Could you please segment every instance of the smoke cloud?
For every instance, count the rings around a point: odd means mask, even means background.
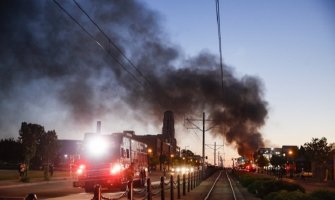
[[[261,81],[257,77],[247,76],[236,78],[228,66],[224,66],[224,85],[222,89],[219,65],[217,56],[204,52],[192,58],[184,59],[181,50],[171,43],[160,26],[159,14],[146,8],[144,4],[133,0],[90,1],[78,0],[78,2],[104,31],[109,37],[127,56],[138,69],[136,69],[124,59],[120,53],[87,18],[72,1],[58,0],[61,5],[83,25],[106,50],[99,46],[52,1],[37,0],[39,1],[2,1],[0,8],[1,31],[0,40],[0,110],[2,114],[0,121],[0,134],[5,135],[12,130],[10,120],[22,116],[35,119],[48,118],[51,122],[69,120],[80,124],[91,123],[100,117],[116,111],[123,101],[134,113],[134,117],[144,123],[153,123],[160,127],[164,111],[171,110],[175,113],[177,123],[183,123],[181,119],[186,114],[197,114],[205,111],[212,122],[214,134],[224,136],[230,144],[235,145],[241,155],[246,155],[264,145],[262,137],[258,130],[265,122],[267,115],[267,103],[263,98]],[[149,117],[143,120],[142,114]],[[45,109],[50,113],[45,113]]]

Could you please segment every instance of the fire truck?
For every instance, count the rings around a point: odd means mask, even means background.
[[[123,132],[125,133],[115,133],[107,135],[97,134],[98,133],[85,134],[82,149],[81,159],[76,163],[76,173],[77,179],[73,183],[73,187],[80,187],[85,189],[85,192],[93,192],[95,184],[99,184],[102,188],[111,189],[122,189],[126,188],[127,182],[133,180],[134,185],[144,185],[148,168],[147,145],[134,139],[131,133]]]

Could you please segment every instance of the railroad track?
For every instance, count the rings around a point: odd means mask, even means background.
[[[246,199],[238,187],[237,184],[234,179],[231,178],[229,174],[226,170],[222,170],[216,178],[212,185],[212,186],[204,200],[218,200],[222,199],[229,200],[244,200]]]

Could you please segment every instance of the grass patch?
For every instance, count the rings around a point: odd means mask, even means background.
[[[0,180],[20,180],[19,174],[18,171],[14,170],[0,170]],[[42,170],[32,170],[28,172],[28,176],[30,179],[34,179],[39,178],[44,179],[44,171]],[[69,172],[63,171],[55,171],[53,175],[53,177],[69,177]],[[52,177],[49,178],[52,179]]]

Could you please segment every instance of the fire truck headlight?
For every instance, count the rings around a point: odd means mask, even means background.
[[[79,169],[81,168],[77,169],[77,173],[78,175],[82,175],[83,173],[83,169]]]
[[[100,137],[92,137],[88,143],[88,149],[89,153],[93,156],[100,156],[106,153],[108,148],[108,142],[102,138]]]
[[[82,175],[86,167],[85,165],[81,164],[78,168],[76,172],[77,174],[78,175]]]
[[[120,172],[122,168],[120,164],[115,164],[115,165],[111,167],[110,172],[111,174],[115,174]]]

